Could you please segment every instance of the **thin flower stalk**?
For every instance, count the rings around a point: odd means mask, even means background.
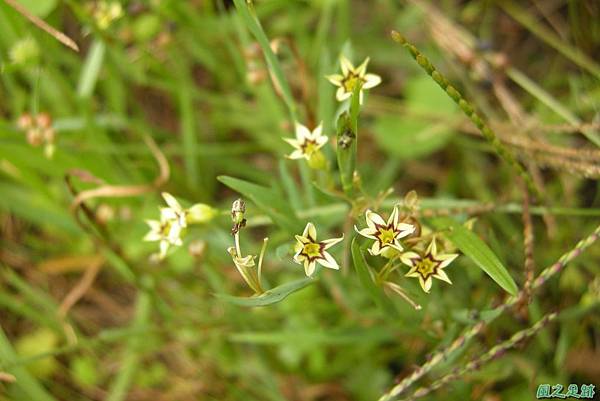
[[[472,106],[462,95],[456,88],[451,85],[448,81],[415,46],[408,42],[400,33],[393,31],[392,38],[406,48],[414,59],[420,65],[460,108],[479,129],[483,135],[492,145],[499,156],[503,159],[521,176],[532,193],[533,193],[541,199],[542,195],[539,191],[532,179],[524,168],[518,161],[514,155],[504,146],[498,137],[485,121],[479,115]]]
[[[511,297],[504,303],[492,310],[490,316],[494,316],[486,320],[480,320],[472,326],[466,329],[451,345],[440,351],[424,364],[415,370],[412,375],[401,381],[381,397],[378,401],[390,401],[398,396],[407,390],[409,386],[429,372],[449,355],[453,352],[463,347],[468,341],[479,333],[483,328],[516,304],[520,299],[522,295],[522,291],[517,296]],[[580,255],[600,237],[600,224],[591,234],[578,242],[575,247],[561,256],[558,261],[543,270],[534,280],[531,288],[533,292],[545,284],[548,280],[561,271],[567,265]]]
[[[470,372],[474,371],[489,362],[504,355],[509,350],[525,340],[530,338],[536,334],[551,322],[557,318],[558,313],[551,313],[546,315],[531,327],[516,333],[509,339],[493,347],[480,357],[474,359],[461,368],[456,370],[451,373],[432,383],[430,386],[417,389],[411,397],[406,398],[400,401],[412,401],[425,396]]]
[[[522,216],[524,235],[524,253],[525,281],[523,289],[523,297],[525,304],[528,304],[531,298],[531,288],[533,281],[535,272],[534,251],[534,242],[533,225],[530,212],[530,198],[527,188],[523,188],[523,207]]]
[[[262,265],[267,244],[269,238],[264,238],[259,257],[258,266],[255,262],[256,256],[252,255],[243,256],[240,244],[240,231],[246,224],[245,214],[246,208],[245,202],[241,199],[238,199],[232,203],[231,215],[233,226],[231,231],[234,238],[234,247],[229,247],[227,250],[231,257],[236,268],[249,287],[254,291],[255,295],[259,295],[264,293],[261,282]]]
[[[399,296],[408,303],[416,310],[421,310],[422,306],[414,301],[410,297],[402,287],[395,283],[387,281],[386,280],[383,284],[384,288],[387,288],[392,291]]]
[[[441,362],[447,359],[449,355],[459,349],[471,339],[479,334],[485,326],[485,322],[481,321],[466,330],[462,335],[457,338],[447,347],[434,355],[425,363],[419,367],[409,376],[405,378],[379,399],[379,401],[389,401],[402,394],[415,382],[428,373]]]

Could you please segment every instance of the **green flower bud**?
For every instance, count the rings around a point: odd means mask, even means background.
[[[313,169],[318,170],[322,170],[326,169],[327,165],[327,161],[325,157],[321,151],[319,150],[318,150],[313,153],[307,161],[310,168]]]
[[[190,207],[187,211],[186,216],[186,220],[187,224],[193,224],[206,223],[210,221],[218,214],[217,210],[206,204],[199,203]]]

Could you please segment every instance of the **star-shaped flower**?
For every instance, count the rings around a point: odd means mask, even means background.
[[[351,97],[354,90],[357,84],[361,84],[359,99],[361,105],[363,102],[363,90],[373,88],[381,83],[381,77],[375,74],[366,73],[367,66],[370,59],[367,57],[358,67],[354,67],[352,63],[343,55],[340,58],[340,63],[342,71],[342,74],[334,74],[326,77],[331,83],[339,87],[336,93],[336,99],[339,101],[343,101]]]
[[[187,225],[187,212],[172,195],[166,192],[162,192],[162,196],[169,207],[162,208],[160,209],[161,215],[161,220],[174,220],[178,223],[181,228],[185,228]]]
[[[449,265],[459,254],[438,254],[436,242],[434,237],[423,255],[411,251],[403,253],[400,258],[402,262],[412,268],[404,276],[418,278],[421,286],[424,291],[428,293],[431,289],[433,277],[453,284],[443,269]]]
[[[288,143],[293,146],[295,150],[290,155],[286,156],[291,159],[299,159],[303,158],[310,161],[328,141],[328,137],[322,134],[322,124],[319,124],[312,132],[305,126],[299,123],[295,123],[295,132],[296,138],[293,139],[289,138],[282,138]]]
[[[161,221],[153,220],[146,220],[146,222],[150,227],[150,232],[147,233],[143,239],[145,241],[159,241],[159,258],[163,260],[171,246],[182,246],[181,234],[183,229],[179,224],[177,220],[171,219],[167,219],[161,214]]]
[[[309,222],[306,226],[302,235],[296,235],[297,244],[295,246],[295,250],[294,261],[299,264],[303,264],[307,276],[311,277],[315,271],[317,263],[327,268],[335,269],[339,269],[338,263],[326,250],[343,240],[343,236],[339,238],[330,239],[322,241],[317,241],[317,235],[315,226]]]
[[[378,214],[370,210],[365,211],[367,227],[360,230],[355,226],[355,230],[361,235],[367,238],[375,240],[368,252],[372,255],[379,255],[385,252],[384,257],[394,250],[401,252],[403,248],[398,240],[412,234],[415,230],[415,225],[399,222],[399,214],[398,207],[395,206],[387,222]]]
[[[161,194],[168,206],[160,208],[160,220],[147,220],[146,222],[150,227],[150,231],[144,238],[145,241],[160,241],[160,251],[159,256],[162,260],[166,255],[168,250],[171,245],[178,246],[182,245],[182,237],[184,229],[190,224],[206,223],[216,216],[217,211],[208,205],[200,203],[194,205],[186,209],[182,207],[175,197],[168,193],[164,192]]]

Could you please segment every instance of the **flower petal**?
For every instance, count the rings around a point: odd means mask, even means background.
[[[330,248],[340,242],[343,241],[344,237],[342,234],[342,237],[338,238],[335,238],[322,241],[321,244],[325,244],[324,245],[323,249],[325,250]]]
[[[297,122],[296,122],[295,126],[295,130],[296,138],[301,142],[299,143],[303,143],[305,139],[310,139],[311,137],[311,133],[309,129],[305,126]]]
[[[161,194],[168,206],[176,211],[180,211],[183,209],[182,208],[178,201],[170,194],[166,192],[162,192],[162,194]]]
[[[376,230],[374,229],[369,227],[359,230],[355,225],[354,227],[355,231],[362,236],[372,239],[377,240],[376,236],[375,238]]]
[[[301,149],[301,143],[298,139],[286,138],[282,138],[283,140],[292,146],[297,149]]]
[[[437,254],[437,247],[435,237],[434,237],[428,246],[425,253],[430,255],[434,257],[435,258]]]
[[[381,226],[385,226],[386,224],[382,217],[378,214],[368,209],[365,213],[365,214],[367,225],[374,230],[376,225]]]
[[[309,261],[307,258],[304,262],[305,274],[309,277],[310,277],[314,274],[316,267],[316,263],[313,259],[313,261]]]
[[[403,253],[400,258],[401,262],[408,266],[413,267],[414,269],[415,264],[415,260],[419,260],[421,258],[420,255],[415,252],[409,251]]]
[[[300,254],[300,251],[296,253],[293,258],[294,262],[298,264],[302,264],[307,258],[303,255]]]
[[[168,241],[164,240],[160,242],[159,247],[160,251],[159,254],[159,258],[162,259],[165,257],[170,246],[170,244]]]
[[[160,209],[161,219],[162,222],[173,220],[177,220],[178,216],[175,210],[171,208],[166,208],[166,207]]]
[[[326,78],[333,84],[337,86],[341,86],[344,78],[344,76],[339,74],[333,74],[331,75],[327,75]]]
[[[397,227],[400,232],[397,237],[398,238],[402,238],[412,234],[416,229],[417,228],[413,225],[405,223],[399,223]]]
[[[322,147],[328,142],[329,138],[327,136],[321,135],[323,136],[316,137],[315,139],[316,145],[317,143],[316,149],[320,149]]]
[[[152,231],[160,231],[161,225],[161,224],[159,221],[155,220],[145,220],[145,221],[148,225]]]
[[[295,150],[290,154],[285,156],[287,157],[287,158],[296,160],[299,159],[305,158],[305,154],[300,150]]]
[[[452,283],[445,271],[440,268],[438,268],[436,274],[433,275],[433,277],[437,278],[450,284],[452,284]]]
[[[296,240],[301,244],[303,245],[308,244],[312,242],[309,238],[306,237],[306,228],[305,231],[304,235],[300,236],[301,235],[295,235]]]
[[[425,280],[424,281],[422,277],[419,277],[419,280],[421,285],[423,289],[426,293],[429,293],[432,286],[432,284],[433,280],[431,276]]]
[[[370,60],[370,59],[368,56],[354,71],[355,73],[361,77],[365,77],[367,66]]]
[[[398,209],[395,205],[389,218],[388,219],[387,224],[388,226],[397,227],[398,225]]]
[[[421,277],[419,273],[417,272],[417,268],[416,266],[412,266],[410,270],[405,274],[405,277]]]
[[[332,255],[327,252],[323,252],[323,258],[325,259],[317,259],[317,262],[323,266],[327,268],[329,268],[337,270],[340,268],[337,262],[333,257]]]
[[[363,84],[363,89],[370,89],[374,87],[379,85],[382,81],[381,77],[375,74],[366,74],[364,77],[365,81]]]
[[[318,138],[322,137],[322,127],[323,129],[322,122],[312,131],[312,133],[311,138],[314,140],[318,140]]]
[[[344,55],[340,55],[340,61],[343,77],[347,76],[350,72],[354,72],[354,67],[350,61]]]
[[[368,250],[371,255],[376,256],[380,254],[382,250],[381,249],[379,241],[374,241],[373,245]]]
[[[436,258],[438,261],[442,261],[440,265],[440,268],[445,268],[459,256],[458,254],[446,254],[442,255],[437,255]]]
[[[344,88],[342,87],[340,87],[336,92],[336,99],[341,102],[351,97],[352,95],[352,93],[350,92],[346,92]]]
[[[316,229],[313,223],[312,222],[308,222],[304,229],[303,234],[302,236],[310,240],[310,242],[315,242],[316,240],[317,234]]]
[[[148,232],[143,238],[143,241],[151,242],[154,241],[158,241],[162,239],[162,237],[159,232],[153,230],[153,231]]]

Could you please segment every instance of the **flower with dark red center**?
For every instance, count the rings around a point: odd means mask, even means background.
[[[438,254],[436,242],[434,237],[423,255],[412,251],[403,253],[400,258],[402,262],[411,268],[405,276],[418,278],[421,286],[425,292],[429,292],[432,286],[433,278],[437,278],[450,284],[453,284],[443,269],[449,265],[459,254]]]
[[[370,58],[366,58],[360,66],[354,67],[352,63],[344,56],[340,56],[340,61],[342,74],[334,74],[326,77],[331,83],[339,87],[336,93],[336,99],[339,101],[343,101],[350,98],[357,85],[361,85],[359,97],[360,104],[363,104],[363,90],[373,88],[381,83],[381,79],[378,75],[366,73],[366,69]]]
[[[310,277],[314,274],[316,267],[316,262],[325,267],[338,270],[339,266],[337,262],[327,251],[332,246],[342,241],[344,237],[330,239],[322,241],[317,241],[317,235],[315,226],[309,222],[306,226],[302,235],[295,235],[296,240],[294,260],[296,263],[304,265],[306,275]]]
[[[411,234],[415,231],[415,226],[399,221],[399,213],[397,205],[393,210],[387,222],[378,214],[370,210],[365,211],[367,227],[360,230],[355,226],[355,230],[361,235],[375,241],[369,250],[369,254],[388,256],[395,250],[399,252],[404,250],[399,240]]]

